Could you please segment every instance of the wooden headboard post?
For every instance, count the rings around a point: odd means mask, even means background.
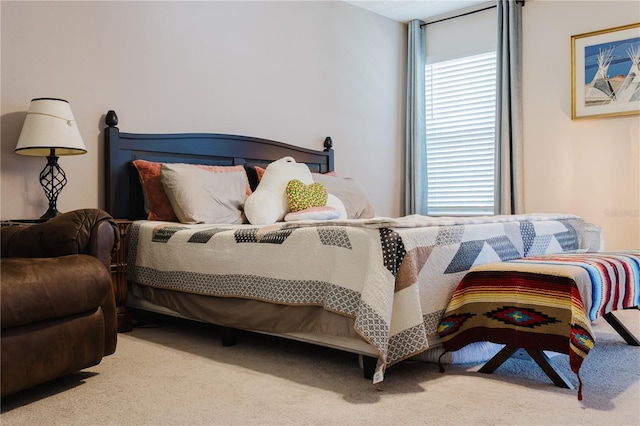
[[[324,173],[334,170],[334,159],[333,142],[329,136],[324,140],[324,151],[317,151],[275,141],[245,136],[204,133],[150,134],[119,132],[117,114],[111,109],[106,115],[105,142],[105,210],[115,218],[132,219],[146,219],[143,195],[137,172],[131,161],[138,159],[156,162],[173,162],[214,165],[243,165],[247,171],[252,189],[258,184],[254,166],[266,167],[270,163],[283,157],[290,156],[300,163],[306,163],[312,172]]]
[[[120,132],[117,126],[118,122],[118,118],[114,110],[110,110],[105,117],[106,126],[105,130],[105,208],[114,218],[131,218],[130,212],[126,208],[130,203],[122,197],[129,197],[128,193],[129,189],[128,185],[121,185],[129,180],[130,168],[122,165],[117,159],[120,143]],[[121,188],[117,187],[120,182]]]

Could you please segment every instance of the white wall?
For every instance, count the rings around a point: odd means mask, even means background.
[[[338,174],[356,178],[364,184],[380,215],[399,216],[403,202],[404,79],[405,72],[406,26],[342,2],[1,2],[1,155],[1,219],[38,218],[48,207],[37,177],[46,159],[20,156],[13,153],[30,99],[37,97],[57,97],[69,100],[89,153],[85,155],[59,158],[69,180],[57,203],[61,212],[83,207],[103,207],[103,115],[111,108],[119,114],[122,132],[207,132],[241,134],[271,139],[320,150],[325,136],[334,138]]]
[[[603,228],[606,250],[640,248],[640,116],[592,119],[588,120],[571,120],[571,36],[598,30],[640,22],[640,8],[637,1],[536,1],[527,1],[523,11],[524,121],[525,209],[529,212],[560,212],[577,214]]]

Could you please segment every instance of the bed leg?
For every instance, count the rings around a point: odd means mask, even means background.
[[[362,369],[363,367],[364,378],[368,380],[373,380],[374,374],[378,359],[376,358],[364,355],[359,355],[361,363]]]
[[[237,343],[237,334],[235,329],[228,327],[221,327],[221,335],[222,345],[225,346],[235,346]]]

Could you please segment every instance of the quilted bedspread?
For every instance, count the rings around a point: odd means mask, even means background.
[[[380,354],[374,382],[382,381],[385,367],[439,344],[437,329],[448,302],[463,276],[473,265],[552,253],[596,251],[602,246],[600,229],[573,215],[516,215],[475,218],[432,218],[421,216],[321,222],[290,222],[264,226],[242,225],[183,225],[174,223],[143,221],[134,222],[129,230],[128,279],[147,286],[221,297],[250,298],[279,304],[320,306],[327,310],[354,318],[356,332]]]

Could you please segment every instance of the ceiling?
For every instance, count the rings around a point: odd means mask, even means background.
[[[424,21],[429,21],[453,15],[459,12],[464,12],[488,5],[495,4],[495,1],[481,0],[388,0],[384,1],[362,0],[343,0],[348,3],[394,20],[402,22],[407,22],[414,19],[420,19]]]

